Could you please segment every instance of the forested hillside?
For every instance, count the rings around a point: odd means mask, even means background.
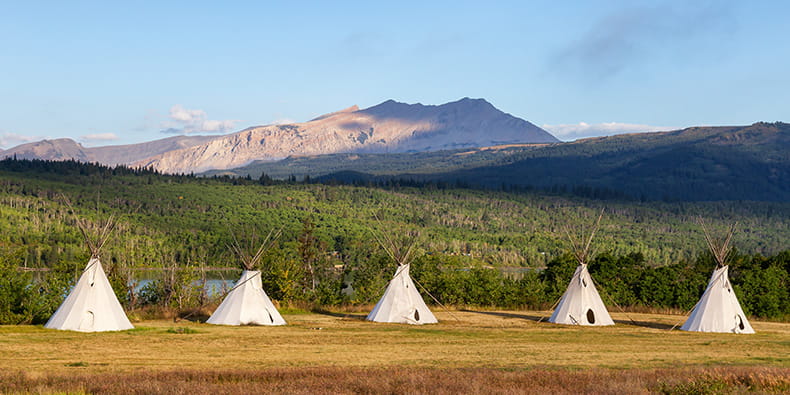
[[[54,269],[62,277],[51,286],[65,286],[84,265],[88,254],[75,223],[75,215],[96,220],[113,215],[118,219],[117,229],[101,257],[124,303],[164,303],[184,307],[199,300],[177,295],[160,280],[143,294],[133,294],[134,268],[160,268],[171,277],[169,281],[190,285],[199,279],[200,270],[212,267],[240,267],[227,249],[234,235],[246,239],[275,228],[284,231],[275,247],[264,259],[267,288],[276,300],[310,300],[317,303],[373,302],[395,268],[374,241],[371,230],[395,235],[418,234],[421,257],[413,273],[435,292],[459,303],[476,303],[471,297],[486,286],[450,287],[462,277],[443,278],[454,273],[473,281],[494,281],[501,288],[507,281],[521,293],[503,293],[502,288],[477,301],[482,304],[505,305],[547,302],[573,266],[561,265],[566,250],[565,229],[575,232],[589,225],[603,208],[606,213],[594,245],[597,252],[611,257],[638,256],[632,266],[654,270],[698,261],[705,248],[702,233],[695,221],[701,216],[716,231],[737,220],[739,230],[733,242],[740,254],[776,255],[790,246],[790,203],[748,202],[676,203],[587,200],[565,196],[473,190],[398,187],[380,188],[273,182],[268,180],[166,176],[147,171],[103,167],[72,162],[17,161],[9,159],[0,162],[0,238],[4,265]],[[539,288],[506,280],[513,267],[540,269],[549,266],[540,279],[532,275],[540,271],[519,269],[525,279],[543,284]],[[640,296],[624,295],[621,303],[645,303]],[[700,287],[712,266],[702,263]],[[351,300],[341,290],[351,285],[356,299]],[[455,297],[462,288],[468,291],[463,300]],[[670,298],[669,306],[687,306]],[[553,287],[551,292],[543,292],[543,285]],[[533,292],[531,300],[523,292]]]
[[[441,180],[465,180],[470,183],[490,187],[499,187],[503,185],[571,189],[580,187],[606,189],[621,192],[635,199],[689,201],[739,200],[790,201],[790,124],[778,123],[758,123],[744,127],[699,127],[670,132],[611,136],[546,147],[542,149],[524,151],[512,157],[513,163],[458,171],[430,177]]]

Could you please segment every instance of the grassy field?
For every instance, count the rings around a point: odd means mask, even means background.
[[[757,335],[707,334],[667,330],[682,320],[681,316],[627,313],[634,323],[624,314],[612,313],[618,326],[602,328],[562,326],[536,321],[549,312],[517,311],[436,311],[441,324],[418,327],[365,322],[363,313],[283,314],[289,325],[282,327],[226,327],[180,321],[144,321],[135,323],[136,329],[123,332],[90,334],[49,330],[36,326],[0,326],[0,362],[5,367],[0,374],[0,392],[46,392],[56,390],[95,392],[148,392],[172,389],[168,392],[247,392],[263,384],[278,392],[437,392],[436,382],[448,392],[519,392],[536,388],[536,382],[555,389],[547,392],[584,391],[600,392],[692,392],[696,386],[734,390],[790,391],[790,323],[753,322]]]

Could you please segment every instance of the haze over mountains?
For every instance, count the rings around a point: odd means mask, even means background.
[[[355,106],[301,123],[252,127],[239,132],[220,136],[180,136],[139,144],[87,148],[69,139],[48,140],[21,145],[0,153],[3,158],[15,155],[19,158],[58,160],[72,159],[111,165],[121,164],[150,167],[166,173],[181,173],[200,172],[212,169],[230,169],[242,166],[256,160],[273,161],[296,155],[314,155],[338,153],[387,153],[432,151],[516,143],[554,143],[559,141],[549,133],[529,122],[502,112],[483,99],[465,99],[441,105],[406,104],[390,100],[363,110]]]

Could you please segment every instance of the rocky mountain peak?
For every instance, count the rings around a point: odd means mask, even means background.
[[[214,169],[229,169],[243,166],[255,160],[274,161],[297,155],[317,155],[337,153],[383,153],[432,151],[520,143],[553,143],[559,141],[544,130],[522,119],[514,117],[497,109],[484,99],[472,99],[467,97],[454,102],[438,105],[410,104],[389,100],[365,109],[354,106],[320,116],[307,122],[282,125],[270,125],[251,127],[238,132],[222,136],[185,136],[133,145],[84,148],[72,141],[59,144],[53,150],[51,144],[39,141],[40,146],[20,147],[4,152],[8,154],[23,151],[30,157],[49,159],[74,159],[114,165],[150,166],[162,172],[177,173],[199,172]]]
[[[310,122],[315,121],[326,119],[337,115],[349,113],[352,113],[360,110],[358,106],[357,105],[353,105],[353,106],[337,111],[330,113],[321,115],[321,116],[311,119]]]

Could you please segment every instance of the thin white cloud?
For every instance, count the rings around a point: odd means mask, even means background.
[[[114,141],[120,138],[114,133],[97,133],[95,134],[88,134],[80,136],[80,139],[86,141],[91,142],[95,142]]]
[[[650,132],[674,130],[678,128],[671,127],[613,122],[592,124],[581,122],[574,124],[542,125],[542,128],[548,131],[561,140],[568,141],[583,138],[605,136],[628,133]]]
[[[174,105],[170,110],[170,116],[173,120],[188,123],[192,123],[201,121],[206,118],[206,113],[202,110],[192,110],[184,108],[180,105]]]
[[[297,123],[297,122],[291,119],[285,118],[274,120],[272,124],[275,125],[285,125]]]
[[[10,148],[18,145],[40,140],[45,138],[38,136],[26,136],[13,133],[5,132],[0,135],[0,147]]]
[[[209,120],[205,111],[197,109],[187,109],[178,104],[171,107],[169,114],[170,120],[163,123],[161,133],[170,134],[218,133],[226,133],[233,130],[238,120]]]

